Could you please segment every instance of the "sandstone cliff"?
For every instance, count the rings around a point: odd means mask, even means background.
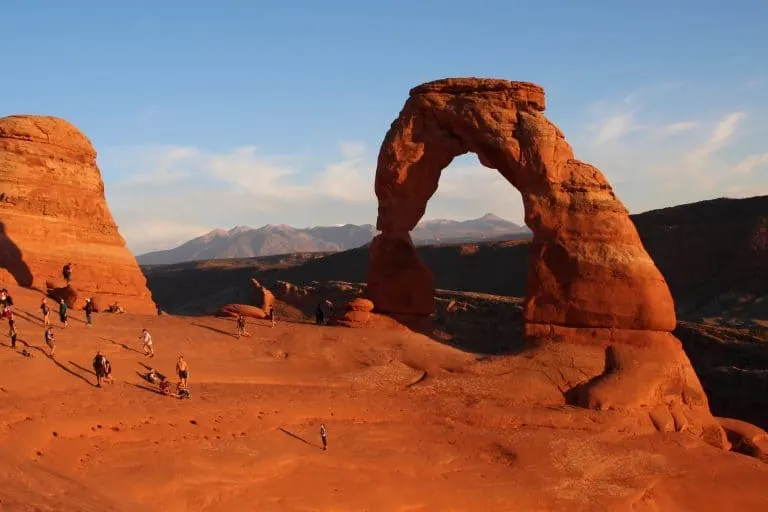
[[[155,308],[144,277],[119,232],[106,203],[101,175],[96,163],[96,153],[90,141],[76,128],[66,121],[52,117],[32,116],[11,116],[0,119],[0,267],[5,268],[21,286],[45,290],[47,283],[62,286],[61,268],[67,263],[73,263],[72,285],[81,297],[98,296],[102,302],[118,301],[131,313],[153,313]]]

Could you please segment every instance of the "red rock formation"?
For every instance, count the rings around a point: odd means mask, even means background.
[[[650,410],[650,420],[658,430],[692,429],[713,444],[726,446],[725,435],[708,410],[707,398],[678,341],[671,333],[676,323],[673,300],[665,280],[645,250],[629,215],[598,168],[577,160],[560,130],[544,116],[544,90],[535,84],[488,79],[462,78],[435,81],[412,89],[402,111],[386,135],[379,154],[374,190],[379,201],[377,227],[381,232],[370,245],[368,293],[379,313],[429,315],[435,310],[433,277],[416,252],[409,234],[423,216],[428,201],[436,191],[441,172],[456,156],[473,151],[484,166],[498,170],[523,196],[526,223],[534,233],[523,314],[527,341],[555,366],[566,365],[563,350],[588,351],[589,368],[597,357],[604,359],[602,372],[563,380],[570,401],[594,408],[618,408]]]
[[[265,319],[267,315],[262,309],[254,306],[241,304],[228,304],[223,306],[217,311],[216,315],[223,317],[235,317],[239,315],[246,317],[258,319]]]
[[[52,117],[28,116],[0,117],[0,266],[7,269],[20,285],[45,290],[46,281],[51,281],[56,288],[64,286],[60,271],[66,263],[73,263],[72,286],[82,298],[98,294],[120,302],[130,313],[155,313],[155,307],[143,276],[133,256],[127,249],[107,206],[100,172],[96,164],[96,153],[88,139],[68,122]]]
[[[256,279],[251,279],[252,294],[253,305],[267,312],[273,306],[275,298],[271,291],[265,287]]]

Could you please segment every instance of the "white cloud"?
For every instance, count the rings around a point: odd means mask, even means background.
[[[751,173],[761,167],[768,165],[768,153],[763,153],[761,154],[756,154],[748,156],[738,163],[734,168],[734,172],[742,175]]]
[[[705,142],[697,147],[685,157],[690,166],[700,166],[704,165],[708,159],[725,147],[735,134],[739,126],[746,117],[745,112],[734,112],[726,115],[715,125],[714,129],[709,137]]]
[[[212,229],[238,225],[289,224],[297,227],[351,223],[376,223],[376,200],[373,190],[376,160],[373,146],[359,141],[340,142],[336,159],[317,161],[309,155],[273,155],[264,148],[246,146],[215,152],[191,145],[118,148],[102,150],[99,160],[105,178],[108,201],[123,235],[136,253],[169,248]],[[745,110],[723,108],[719,114],[670,116],[668,107],[658,107],[656,101],[666,95],[685,93],[676,82],[638,90],[612,103],[607,101],[592,106],[583,120],[566,133],[577,158],[600,167],[626,206],[633,212],[725,195],[744,196],[768,191],[768,173],[761,171],[768,163],[762,140],[768,140],[766,126],[758,112],[748,117]],[[521,196],[498,172],[481,166],[474,156],[462,156],[443,171],[438,191],[429,203],[425,218],[470,218],[491,212],[516,222],[522,222]]]
[[[634,118],[632,113],[624,113],[626,114],[615,115],[608,117],[600,122],[594,144],[599,146],[611,141],[619,139],[631,131],[637,128],[634,122]]]
[[[583,123],[583,129],[570,138],[576,157],[599,167],[613,185],[620,199],[633,212],[706,199],[731,194],[737,197],[757,194],[768,187],[768,173],[758,172],[766,163],[767,154],[763,152],[768,127],[758,114],[749,117],[745,110],[726,110],[712,119],[711,113],[697,118],[689,115],[684,119],[669,118],[670,109],[657,106],[655,99],[646,94],[631,94],[613,103],[604,101],[588,109],[589,116]],[[672,87],[657,89],[670,97],[658,97],[661,105],[674,104],[675,97],[670,95],[686,93]],[[632,120],[622,124],[617,119]]]
[[[662,135],[673,135],[689,131],[694,129],[699,126],[699,122],[687,121],[680,122],[676,122],[668,124],[662,126],[660,131]]]

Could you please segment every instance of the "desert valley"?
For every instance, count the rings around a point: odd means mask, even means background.
[[[705,201],[630,216],[599,169],[577,159],[561,131],[545,115],[544,89],[532,83],[480,78],[450,78],[415,86],[383,140],[376,170],[377,223],[373,240],[355,249],[177,263],[139,265],[122,238],[108,206],[93,144],[73,124],[55,117],[21,115],[0,118],[0,283],[12,298],[9,309],[19,341],[1,336],[0,371],[0,511],[147,511],[334,510],[338,511],[717,510],[762,511],[768,509],[768,290],[768,196]],[[522,194],[530,238],[415,246],[411,237],[450,160],[470,151]],[[189,399],[165,393],[145,376],[153,368],[175,384],[179,355],[189,363]],[[53,318],[56,352],[45,342],[42,298],[69,306],[68,326]],[[98,350],[111,362],[114,380],[99,387],[92,361]],[[142,328],[151,332],[155,355],[148,358],[141,345]],[[247,335],[237,336],[235,319],[243,315]],[[72,263],[72,280],[62,278],[62,266]],[[86,324],[86,298],[96,313]]]

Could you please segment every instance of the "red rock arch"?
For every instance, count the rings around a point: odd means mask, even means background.
[[[368,293],[380,312],[423,315],[433,312],[434,283],[429,269],[421,262],[408,235],[423,215],[429,198],[436,192],[441,172],[457,155],[475,152],[483,165],[498,170],[523,196],[526,223],[534,233],[526,296],[525,317],[526,322],[581,327],[599,327],[672,331],[676,322],[673,302],[667,284],[644,248],[627,212],[600,171],[593,166],[576,160],[561,131],[543,115],[545,101],[543,88],[530,83],[485,79],[447,79],[416,86],[385,138],[379,155],[375,184],[379,204],[377,226],[381,233],[372,243]]]
[[[621,408],[640,415],[641,422],[661,430],[689,430],[717,446],[728,447],[723,432],[709,411],[707,399],[679,341],[671,333],[676,324],[674,304],[665,280],[645,250],[627,212],[598,168],[577,160],[560,130],[543,115],[545,101],[543,88],[530,83],[488,79],[462,78],[433,81],[412,89],[402,111],[385,136],[379,155],[374,188],[379,202],[377,226],[381,233],[371,243],[367,293],[380,313],[428,316],[434,309],[434,282],[430,271],[419,258],[409,234],[423,215],[429,198],[436,192],[441,172],[457,155],[474,151],[483,165],[497,170],[522,194],[526,223],[533,232],[524,311],[525,336],[530,348],[526,358],[540,363],[538,371],[546,374],[566,402],[601,409]]]

